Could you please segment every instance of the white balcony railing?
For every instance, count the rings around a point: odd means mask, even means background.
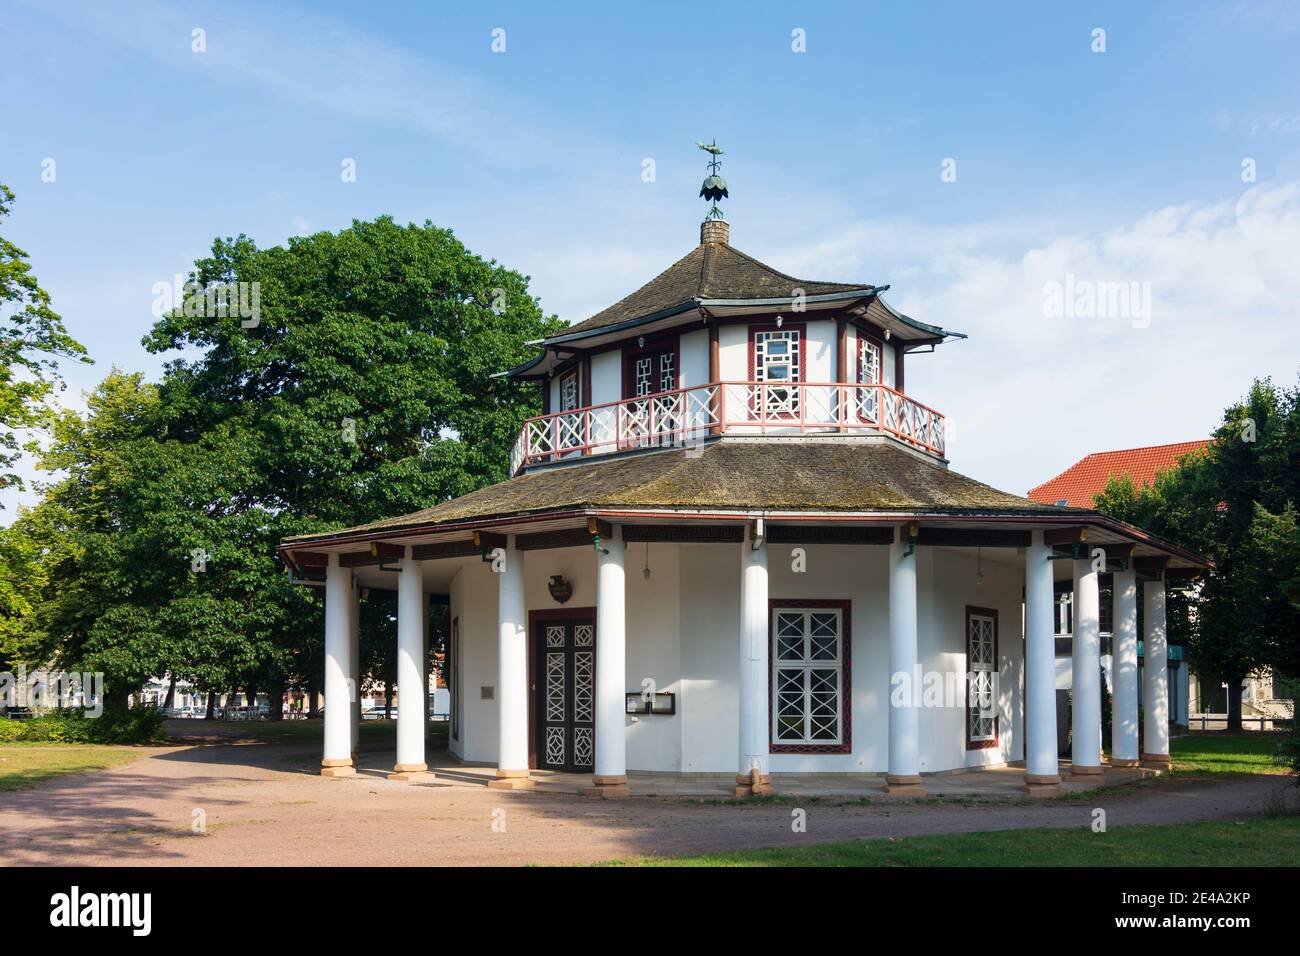
[[[885,385],[830,383],[720,382],[535,417],[525,421],[511,454],[511,474],[529,465],[642,448],[683,446],[700,442],[711,435],[886,434],[940,457],[944,455],[944,418],[940,413]]]

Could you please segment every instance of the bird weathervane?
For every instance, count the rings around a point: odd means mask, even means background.
[[[719,199],[729,196],[726,180],[717,173],[722,163],[718,158],[724,151],[714,142],[707,144],[697,140],[697,147],[712,155],[709,164],[710,174],[703,182],[699,195],[712,203],[711,207],[706,216],[706,220],[721,220],[725,217],[717,204]]]

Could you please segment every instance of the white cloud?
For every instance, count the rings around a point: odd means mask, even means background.
[[[1300,268],[1300,183],[1255,186],[1235,199],[1189,203],[1148,211],[1133,221],[1092,233],[1073,233],[1041,242],[1043,223],[997,222],[949,227],[897,221],[854,223],[827,239],[772,256],[771,264],[801,275],[866,278],[894,282],[890,303],[923,321],[970,333],[970,340],[941,346],[934,356],[916,355],[908,363],[907,392],[951,416],[958,432],[951,451],[953,468],[1020,494],[1092,451],[1193,439],[1208,434],[1228,403],[1241,396],[1255,376],[1272,375],[1280,384],[1293,385],[1300,362]],[[1044,287],[1069,275],[1080,281],[1150,282],[1152,301],[1150,326],[1124,319],[1045,317]]]

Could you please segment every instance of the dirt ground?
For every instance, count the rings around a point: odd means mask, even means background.
[[[1031,827],[1088,826],[1094,805],[1106,808],[1109,826],[1241,818],[1270,808],[1285,783],[1277,777],[1237,777],[1219,781],[1167,779],[1080,800],[973,804],[878,800],[868,805],[807,800],[807,832],[791,832],[792,804],[729,805],[661,797],[602,800],[560,793],[494,791],[475,779],[435,779],[417,786],[364,775],[349,779],[322,779],[318,774],[318,748],[301,743],[235,743],[217,737],[192,745],[142,749],[141,759],[107,771],[60,778],[29,790],[0,795],[0,858],[8,865],[495,865],[585,863],[643,854],[673,855],[861,838]]]

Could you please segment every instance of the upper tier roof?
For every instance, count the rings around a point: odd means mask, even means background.
[[[936,344],[950,337],[965,338],[962,334],[917,321],[893,309],[880,296],[890,287],[863,282],[831,282],[801,279],[776,270],[729,244],[729,227],[724,221],[705,222],[701,243],[646,284],[608,308],[536,344],[543,346],[542,355],[502,374],[517,378],[540,378],[551,374],[561,360],[561,352],[572,353],[572,346],[591,347],[616,343],[625,329],[628,335],[660,332],[704,316],[771,315],[794,311],[795,296],[802,294],[802,308],[808,311],[839,310],[888,331],[907,347]]]
[[[723,243],[707,242],[699,245],[646,284],[620,301],[554,337],[561,338],[683,308],[693,307],[696,300],[725,299],[792,298],[795,289],[802,289],[807,296],[858,290],[866,297],[878,289],[870,283],[822,282],[795,278],[772,268],[741,251]]]

